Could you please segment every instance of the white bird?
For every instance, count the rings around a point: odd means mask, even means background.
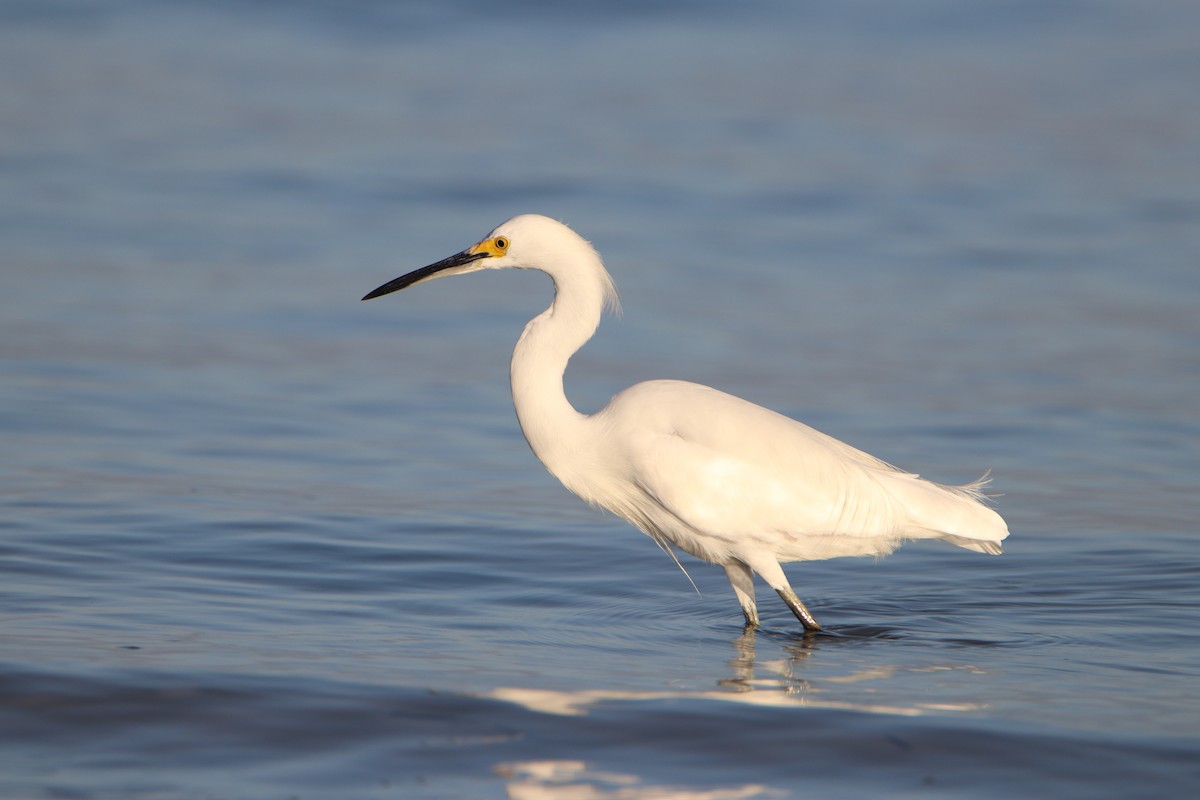
[[[600,411],[589,416],[575,410],[566,397],[562,380],[570,357],[592,337],[605,309],[619,306],[614,284],[594,247],[565,225],[541,215],[521,215],[504,222],[479,242],[453,256],[390,281],[362,298],[367,300],[437,278],[489,269],[537,269],[551,276],[556,290],[551,306],[527,324],[512,354],[510,375],[513,400],[521,428],[534,454],[573,494],[630,522],[674,557],[673,547],[724,568],[749,627],[759,624],[752,577],[755,573],[774,589],[809,632],[822,628],[791,588],[780,564],[841,556],[885,556],[907,539],[939,539],[982,553],[999,554],[1008,528],[1001,517],[983,503],[986,477],[965,486],[942,486],[901,470],[799,422],[708,386],[673,380],[644,381],[620,392]]]

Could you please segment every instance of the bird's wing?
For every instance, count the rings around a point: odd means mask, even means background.
[[[791,419],[732,396],[698,385],[655,381],[627,406],[637,434],[623,438],[635,443],[629,454],[633,478],[641,490],[684,523],[712,537],[733,540],[781,535],[894,536],[904,524],[903,513],[882,479],[903,475],[885,463]]]

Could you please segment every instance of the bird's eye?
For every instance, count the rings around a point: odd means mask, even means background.
[[[495,248],[502,253],[508,249],[510,243],[508,239],[504,237],[497,237],[494,241]]]

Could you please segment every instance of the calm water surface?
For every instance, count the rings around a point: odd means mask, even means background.
[[[1185,797],[1200,788],[1200,552],[1197,548],[1200,366],[1199,10],[1188,4],[862,4],[825,10],[792,4],[570,7],[460,3],[51,3],[6,4],[0,29],[0,432],[0,796],[16,798],[549,797]],[[565,219],[598,245],[624,294],[624,309],[571,364],[568,393],[586,411],[637,379],[686,377],[744,395],[941,482],[966,482],[988,468],[1013,533],[1002,559],[913,544],[888,559],[790,565],[791,580],[831,633],[805,639],[784,607],[763,597],[764,627],[748,635],[721,570],[684,559],[700,593],[645,537],[569,497],[529,454],[510,408],[506,359],[524,321],[549,303],[550,284],[539,274],[476,275],[363,305],[357,298],[386,280],[463,248],[506,217],[531,210]]]

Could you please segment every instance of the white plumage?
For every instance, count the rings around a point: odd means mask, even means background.
[[[984,480],[962,487],[943,486],[919,478],[787,417],[706,386],[679,381],[648,381],[623,390],[593,416],[577,412],[566,398],[562,378],[569,359],[595,332],[605,307],[616,307],[616,290],[596,251],[567,226],[540,215],[524,215],[508,220],[471,248],[383,285],[362,299],[369,299],[439,277],[488,269],[538,269],[552,276],[556,291],[552,306],[529,322],[514,349],[511,365],[512,394],[520,425],[535,455],[572,493],[629,521],[670,552],[672,547],[724,567],[749,626],[759,623],[753,590],[753,573],[778,592],[807,630],[821,629],[790,586],[779,564],[844,556],[885,556],[907,539],[941,539],[978,552],[999,554],[1008,529],[1000,516],[982,502]]]

